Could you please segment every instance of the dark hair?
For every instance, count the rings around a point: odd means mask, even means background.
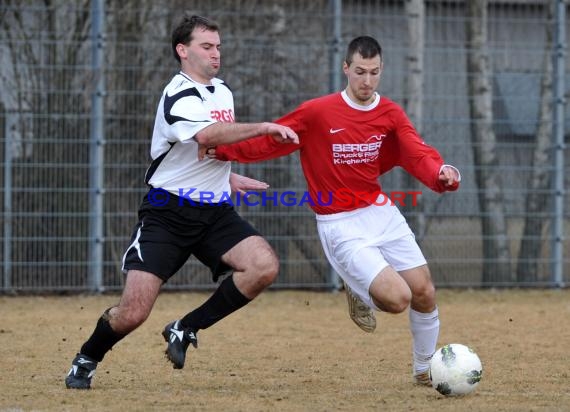
[[[217,23],[204,17],[193,15],[189,17],[186,15],[178,25],[173,30],[171,39],[172,43],[172,50],[175,58],[180,64],[180,57],[176,50],[176,46],[181,43],[186,45],[191,42],[194,29],[199,28],[210,31],[219,32],[219,27]]]
[[[349,43],[346,54],[345,59],[346,64],[350,66],[353,60],[353,56],[358,53],[364,58],[368,59],[379,55],[382,61],[382,49],[380,45],[377,40],[369,36],[361,36],[355,38]]]

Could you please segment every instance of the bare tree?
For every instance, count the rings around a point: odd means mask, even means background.
[[[12,156],[15,163],[13,174],[13,187],[26,189],[13,191],[12,207],[15,211],[41,215],[43,217],[14,218],[14,237],[84,237],[81,225],[69,225],[70,218],[58,216],[59,213],[82,213],[88,208],[87,197],[75,189],[82,187],[86,177],[83,168],[74,166],[87,159],[86,147],[81,141],[85,131],[85,122],[80,117],[86,110],[86,93],[70,93],[66,99],[61,97],[64,91],[86,90],[85,73],[76,68],[86,55],[85,42],[88,36],[89,18],[85,0],[76,3],[76,7],[67,7],[63,0],[25,1],[3,0],[4,12],[0,19],[0,33],[5,40],[1,57],[2,71],[0,78],[0,100],[15,119],[13,132],[6,139],[12,143]],[[14,260],[47,262],[56,260],[62,262],[85,259],[85,249],[80,242],[60,240],[52,242],[41,241],[22,243],[15,242],[12,251]],[[34,269],[33,275],[44,275],[51,283],[53,271],[48,264]],[[13,272],[16,288],[19,282],[32,274],[17,267]]]
[[[486,49],[487,45],[488,0],[472,0],[466,3],[467,11],[467,47],[468,89],[470,98],[471,132],[472,147],[475,165],[476,181],[478,188],[478,198],[481,217],[484,260],[482,278],[483,285],[489,282],[511,282],[510,254],[503,198],[503,191],[499,167],[499,162],[496,152],[496,136],[492,128],[493,120],[489,57]]]
[[[547,220],[543,217],[547,211],[549,197],[548,192],[551,182],[550,166],[551,134],[553,127],[552,121],[553,117],[552,105],[553,97],[552,89],[553,81],[553,67],[552,58],[554,2],[549,2],[547,9],[546,39],[545,52],[543,62],[543,74],[541,84],[541,94],[538,127],[531,166],[532,172],[527,185],[528,189],[525,202],[525,219],[517,266],[517,282],[532,282],[537,280],[538,268],[538,261],[541,253],[542,233]]]

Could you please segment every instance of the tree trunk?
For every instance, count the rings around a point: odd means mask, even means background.
[[[545,52],[543,63],[543,75],[541,85],[541,96],[538,128],[536,138],[536,144],[532,159],[531,167],[532,173],[527,184],[528,190],[525,202],[525,219],[517,266],[517,282],[533,282],[537,280],[538,270],[538,261],[540,257],[542,232],[547,220],[544,217],[547,212],[549,195],[548,190],[551,184],[550,174],[551,162],[550,150],[551,142],[551,133],[553,129],[552,117],[553,119],[552,108],[553,94],[552,90],[553,78],[552,48],[553,42],[553,30],[554,2],[550,2],[550,6],[547,9],[546,39]]]
[[[487,42],[487,0],[474,0],[466,2],[467,10],[467,49],[468,87],[470,99],[471,131],[472,146],[478,190],[478,198],[481,215],[484,260],[482,278],[483,285],[490,282],[511,282],[510,253],[507,232],[507,226],[504,209],[503,193],[498,159],[496,153],[496,137],[492,127],[493,122],[492,103],[492,92],[490,78],[489,57],[486,50]]]
[[[405,93],[406,97],[405,105],[407,114],[417,130],[421,133],[422,121],[423,83],[424,62],[423,58],[425,41],[424,31],[425,23],[425,4],[424,0],[406,0],[404,4],[405,8],[408,37],[408,54],[406,59],[408,75],[406,77],[406,89]],[[426,233],[426,222],[424,210],[424,203],[420,197],[415,205],[408,203],[403,207],[403,211],[407,219],[409,224],[416,236],[416,239],[420,244]],[[405,172],[403,179],[403,190],[416,191],[421,191],[419,182],[412,176]]]

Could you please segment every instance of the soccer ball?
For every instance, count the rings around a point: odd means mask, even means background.
[[[462,344],[452,343],[444,346],[437,350],[431,359],[429,372],[432,385],[438,392],[446,396],[452,396],[465,395],[471,393],[478,385],[481,379],[482,373],[482,364],[477,354],[470,348]]]

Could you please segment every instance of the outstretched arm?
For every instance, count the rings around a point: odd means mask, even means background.
[[[303,145],[300,140],[300,136],[304,134],[306,122],[303,120],[306,116],[304,106],[302,105],[274,122],[276,124],[286,128],[286,130],[296,134],[292,137],[289,135],[280,137],[273,134],[267,133],[263,136],[259,136],[252,139],[245,140],[229,145],[219,145],[215,148],[209,144],[207,149],[202,148],[199,153],[199,157],[204,155],[210,158],[227,161],[235,161],[246,163],[257,162],[276,158],[288,155],[297,150],[301,149]]]
[[[250,163],[273,159],[287,155],[299,149],[299,144],[285,144],[275,141],[271,136],[262,136],[251,139],[230,145],[224,145],[213,148],[206,149],[205,152],[206,157],[213,158],[218,160],[233,161],[237,161],[243,163]]]
[[[267,135],[278,142],[286,142],[297,143],[299,142],[297,134],[289,127],[274,123],[267,122],[261,123],[229,123],[217,122],[199,131],[195,136],[196,141],[200,144],[209,147],[213,147],[224,144],[229,144],[245,140],[256,136]]]

